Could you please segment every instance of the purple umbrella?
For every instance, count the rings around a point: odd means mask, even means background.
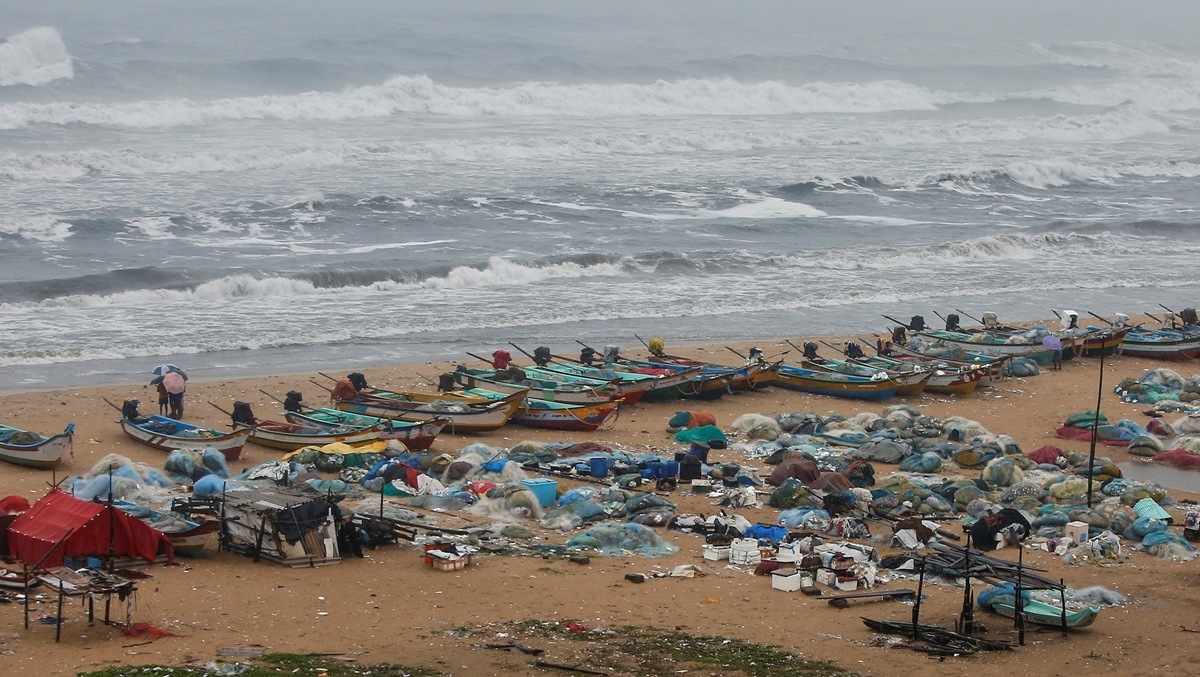
[[[1064,347],[1061,339],[1053,335],[1048,335],[1042,340],[1042,344],[1048,349],[1053,350],[1060,350]]]

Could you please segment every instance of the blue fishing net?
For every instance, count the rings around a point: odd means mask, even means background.
[[[608,521],[596,525],[584,533],[569,540],[566,546],[571,549],[592,549],[603,555],[614,556],[634,554],[646,557],[666,556],[678,551],[677,547],[663,539],[649,527],[639,524]]]

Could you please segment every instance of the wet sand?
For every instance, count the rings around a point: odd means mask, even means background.
[[[660,530],[681,551],[666,558],[592,556],[586,565],[534,557],[480,556],[462,572],[431,571],[411,545],[385,547],[325,568],[292,569],[223,552],[144,569],[154,577],[141,584],[132,618],[178,634],[149,644],[102,625],[87,628],[85,610],[69,606],[60,643],[54,641],[54,627],[37,624],[23,630],[20,605],[2,605],[0,668],[32,675],[65,675],[113,664],[212,662],[218,647],[258,644],[273,652],[333,652],[367,663],[391,662],[465,675],[534,673],[529,657],[479,648],[451,631],[465,627],[494,627],[520,620],[574,621],[590,630],[641,624],[680,629],[700,635],[726,635],[778,646],[870,675],[927,674],[1007,677],[1013,674],[1067,675],[1200,674],[1200,563],[1157,560],[1135,552],[1116,567],[1066,565],[1050,553],[1027,548],[1024,561],[1077,588],[1100,584],[1128,596],[1127,604],[1106,608],[1091,628],[1068,635],[1031,628],[1027,646],[1007,652],[937,660],[915,652],[889,648],[863,626],[859,616],[909,621],[911,605],[886,601],[839,611],[814,598],[773,590],[769,578],[701,559],[702,537]],[[1062,371],[1003,381],[968,397],[926,396],[898,399],[936,417],[963,416],[1016,439],[1026,452],[1047,444],[1087,452],[1087,444],[1056,439],[1054,431],[1068,414],[1095,407],[1099,361],[1075,358]],[[511,427],[483,436],[440,435],[433,449],[453,455],[470,442],[507,447],[525,439],[548,442],[593,441],[669,455],[679,448],[666,430],[667,420],[678,410],[709,410],[723,428],[742,414],[879,412],[884,405],[809,395],[773,388],[705,402],[640,403],[623,411],[612,428],[591,433],[559,433]],[[166,455],[125,438],[104,398],[117,402],[135,395],[152,408],[153,392],[133,375],[129,386],[19,394],[0,398],[7,423],[48,434],[73,421],[77,426],[74,457],[54,475],[84,474],[106,454],[117,453],[162,470]],[[312,374],[189,383],[186,421],[224,428],[228,418],[207,404],[247,400],[260,417],[277,418],[278,405],[259,392],[304,391],[308,404],[322,400]],[[1187,376],[1200,369],[1119,356],[1105,360],[1103,409],[1110,419],[1131,418],[1145,424],[1144,406],[1121,404],[1110,388],[1122,378],[1166,365]],[[424,363],[365,370],[348,363],[343,372],[364,371],[373,386],[434,390],[420,375],[435,376],[454,365]],[[922,608],[922,621],[951,628],[962,604],[962,588],[933,584]],[[5,465],[0,478],[0,495],[21,494],[34,502],[47,488],[53,473]],[[623,575],[664,569],[686,563],[699,565],[709,575],[695,579],[664,578],[633,585]],[[712,499],[681,489],[669,495],[683,513],[714,514]],[[674,348],[670,351],[724,363],[737,359],[723,346]],[[235,471],[278,457],[277,452],[248,444]],[[1013,640],[1010,620],[978,611],[991,636]],[[736,510],[752,521],[774,523],[779,511],[768,508]],[[570,648],[545,641],[546,659],[569,663]],[[1136,461],[1119,448],[1100,446],[1097,453],[1119,462]],[[562,545],[574,534],[541,532],[538,543]],[[710,460],[746,461],[732,449],[714,452]],[[897,468],[876,463],[877,480]],[[1017,550],[1008,547],[995,555],[1015,561]],[[441,524],[452,527],[467,521],[445,516]],[[53,613],[53,606],[43,603],[34,614]],[[776,344],[761,341],[769,356]],[[731,346],[744,352],[749,343]]]

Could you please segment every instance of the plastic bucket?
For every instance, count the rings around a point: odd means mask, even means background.
[[[669,460],[662,463],[661,468],[660,477],[665,478],[672,478],[678,476],[680,464],[675,460]]]
[[[594,477],[606,477],[609,473],[609,459],[602,457],[589,458],[589,465],[590,475]]]

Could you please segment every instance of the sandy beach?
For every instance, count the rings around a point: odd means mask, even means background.
[[[1160,561],[1124,542],[1128,557],[1114,567],[1068,565],[1046,551],[1026,548],[1025,561],[1075,589],[1100,584],[1129,598],[1125,604],[1105,608],[1091,628],[1068,634],[1030,629],[1027,645],[1010,651],[939,660],[891,647],[865,628],[859,616],[909,621],[911,605],[888,601],[839,611],[818,599],[772,589],[770,578],[701,558],[702,536],[659,530],[680,552],[664,558],[592,556],[587,564],[533,557],[478,556],[466,570],[449,573],[426,568],[413,545],[385,547],[322,569],[292,569],[223,552],[144,569],[154,577],[141,583],[132,617],[178,635],[147,643],[100,624],[88,628],[82,608],[68,608],[61,642],[54,642],[54,627],[35,623],[23,630],[20,604],[3,605],[0,666],[10,674],[65,675],[109,665],[213,661],[218,647],[259,644],[272,652],[329,652],[367,663],[392,662],[460,675],[536,673],[528,657],[485,649],[456,629],[505,631],[507,624],[523,620],[574,621],[589,631],[648,624],[703,635],[731,636],[780,647],[869,675],[913,674],[996,676],[1018,674],[1066,675],[1193,674],[1200,672],[1200,566],[1195,562]],[[117,414],[106,402],[138,397],[151,409],[154,392],[133,374],[129,386],[19,394],[0,398],[6,423],[48,434],[75,422],[74,457],[53,473],[5,465],[0,478],[0,496],[20,494],[32,502],[46,492],[50,479],[87,473],[98,460],[113,452],[162,470],[166,455],[127,439],[116,424]],[[1079,357],[1066,363],[1062,371],[1005,380],[967,397],[926,395],[897,399],[935,417],[962,416],[1016,439],[1024,452],[1049,444],[1085,452],[1089,445],[1054,437],[1066,415],[1095,407],[1099,360]],[[885,406],[769,388],[706,402],[640,403],[623,411],[613,427],[592,433],[556,433],[509,426],[494,434],[470,436],[440,435],[433,450],[453,455],[474,441],[505,448],[523,440],[597,442],[668,455],[680,448],[665,429],[672,414],[685,410],[710,411],[724,429],[741,414],[878,412]],[[234,399],[250,402],[260,417],[277,418],[278,405],[262,394],[301,390],[312,404],[325,394],[308,381],[319,375],[299,371],[292,375],[248,380],[194,381],[189,384],[185,421],[224,428],[229,419],[206,402],[228,406]],[[1145,424],[1144,407],[1120,403],[1111,386],[1154,367],[1171,367],[1186,377],[1200,371],[1193,366],[1116,356],[1105,360],[1103,410],[1111,420],[1130,418]],[[433,391],[424,378],[451,369],[454,365],[423,363],[364,370],[347,363],[343,372],[363,370],[373,386]],[[961,587],[927,586],[921,621],[951,628],[962,603]],[[695,578],[656,578],[637,585],[624,579],[626,573],[668,570],[679,564],[696,564],[708,575]],[[710,498],[680,489],[667,496],[682,512],[709,515],[719,511]],[[737,361],[724,345],[670,350],[718,362]],[[234,472],[280,456],[276,452],[248,443]],[[994,638],[1014,639],[1011,621],[980,611],[978,616]],[[534,639],[557,662],[570,663],[571,646]],[[753,522],[775,523],[778,509],[736,509]],[[1122,448],[1102,446],[1096,452],[1119,462],[1134,460]],[[540,531],[539,543],[561,545],[574,534]],[[757,344],[769,354],[783,349],[766,340],[729,345],[740,351]],[[746,462],[733,448],[713,451],[713,459]],[[481,518],[445,515],[440,524],[455,527]],[[1017,551],[1007,547],[994,555],[1015,562]],[[876,463],[877,480],[898,468]],[[1175,500],[1196,499],[1180,490],[1169,490]],[[45,603],[34,614],[53,612]]]

